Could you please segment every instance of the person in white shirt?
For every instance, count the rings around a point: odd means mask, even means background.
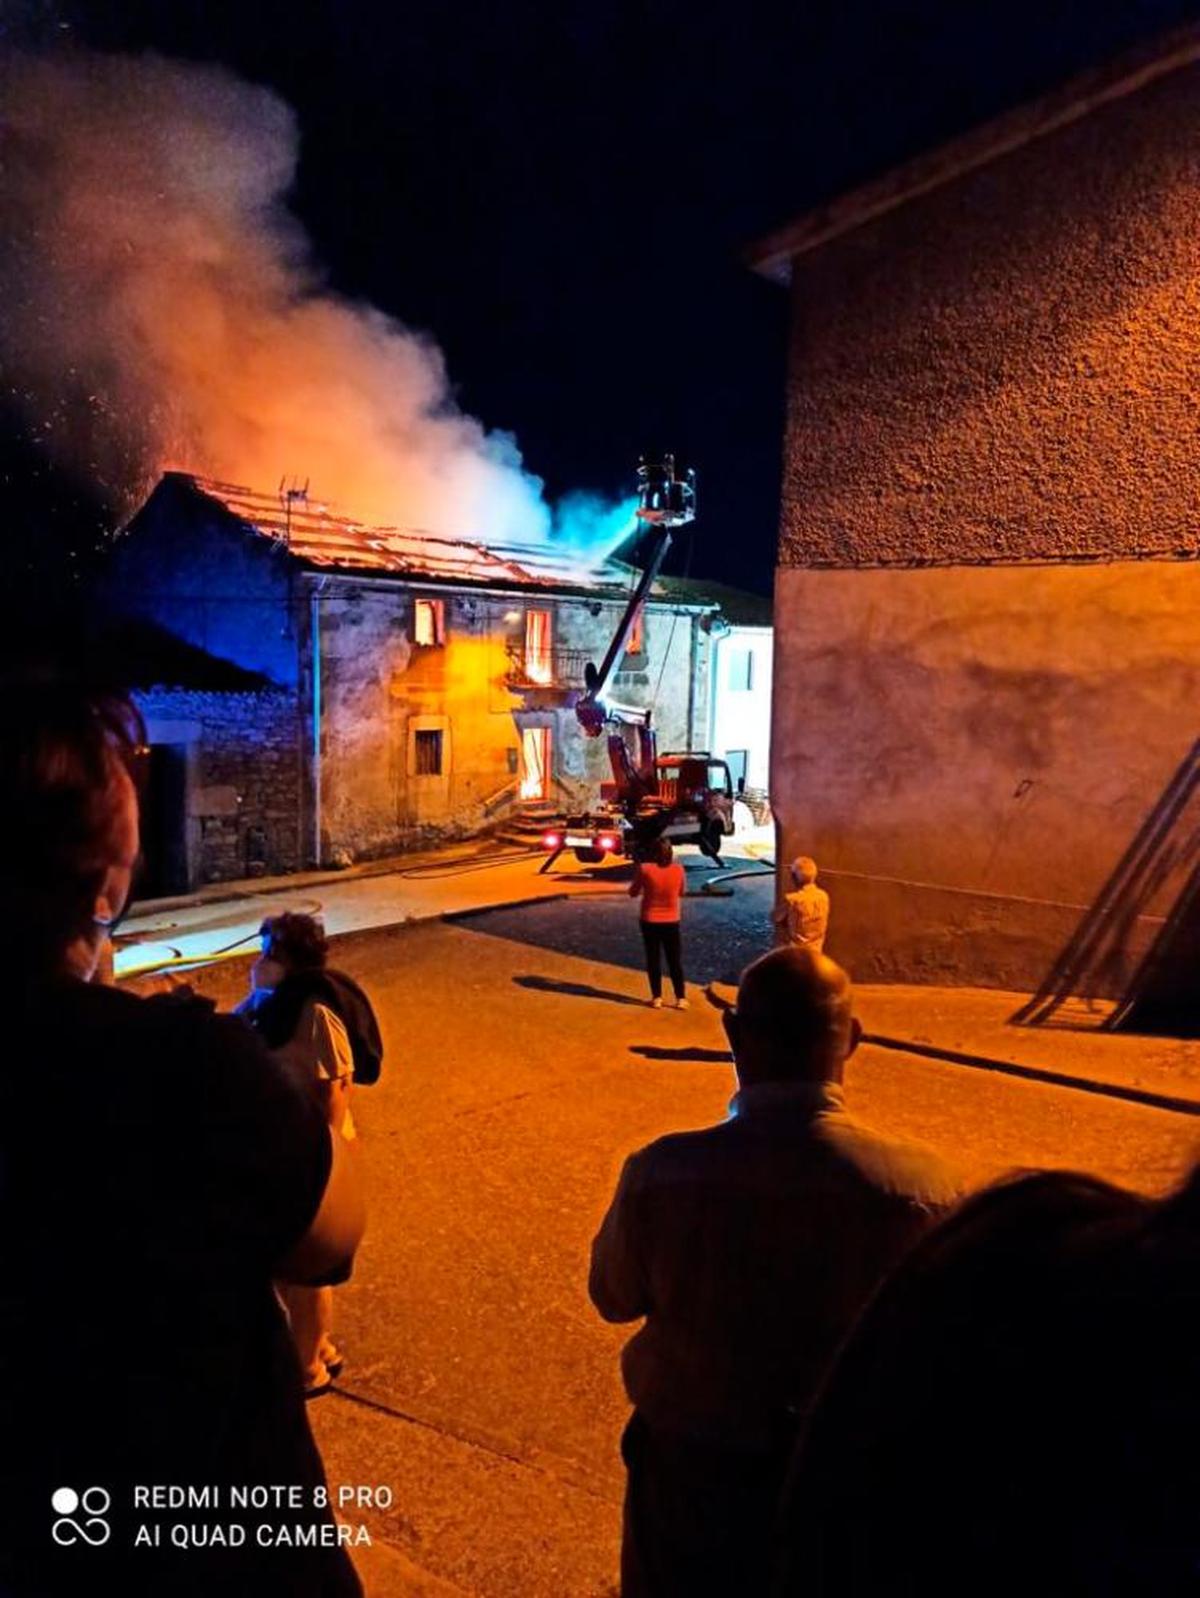
[[[787,942],[795,946],[807,948],[818,954],[823,952],[830,912],[830,900],[827,892],[816,885],[818,873],[816,862],[810,857],[801,855],[795,859],[789,869],[794,889],[786,895],[773,916],[774,924],[782,929]]]

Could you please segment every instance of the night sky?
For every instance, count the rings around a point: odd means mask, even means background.
[[[296,204],[335,290],[371,301],[410,326],[430,330],[445,352],[460,404],[491,427],[509,428],[553,497],[578,486],[627,492],[639,452],[670,447],[700,472],[701,511],[689,556],[692,573],[769,592],[775,548],[787,298],[745,268],[740,254],[753,239],[833,194],[1155,32],[1193,18],[1200,4],[987,0],[977,3],[716,4],[690,0],[453,3],[449,0],[340,0],[298,7],[292,0],[99,0],[74,7],[0,3],[5,45],[144,51],[218,62],[281,93],[299,113],[303,144]],[[47,468],[8,426],[4,460],[10,533],[35,519],[71,541],[87,491]]]

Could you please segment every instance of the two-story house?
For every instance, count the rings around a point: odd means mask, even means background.
[[[301,495],[261,493],[169,472],[118,540],[111,560],[106,601],[116,615],[160,630],[240,672],[237,678],[145,682],[137,695],[148,723],[152,759],[145,831],[151,891],[178,892],[202,882],[379,856],[485,830],[530,801],[577,805],[609,775],[604,739],[587,740],[573,715],[587,661],[602,658],[636,580],[635,569],[612,558],[596,564],[554,544],[515,548],[359,524]],[[613,687],[623,702],[651,705],[664,748],[703,745],[709,723],[709,671],[715,602],[658,584],[643,609]]]

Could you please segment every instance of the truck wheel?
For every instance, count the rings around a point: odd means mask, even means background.
[[[701,831],[698,840],[699,847],[702,853],[715,861],[719,860],[722,837],[722,829],[719,821],[713,822],[709,821]]]

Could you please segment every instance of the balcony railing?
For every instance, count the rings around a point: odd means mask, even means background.
[[[587,651],[575,649],[553,649],[547,653],[533,654],[527,651],[523,643],[511,643],[506,646],[506,680],[510,686],[528,689],[583,689],[585,667],[590,657]]]

